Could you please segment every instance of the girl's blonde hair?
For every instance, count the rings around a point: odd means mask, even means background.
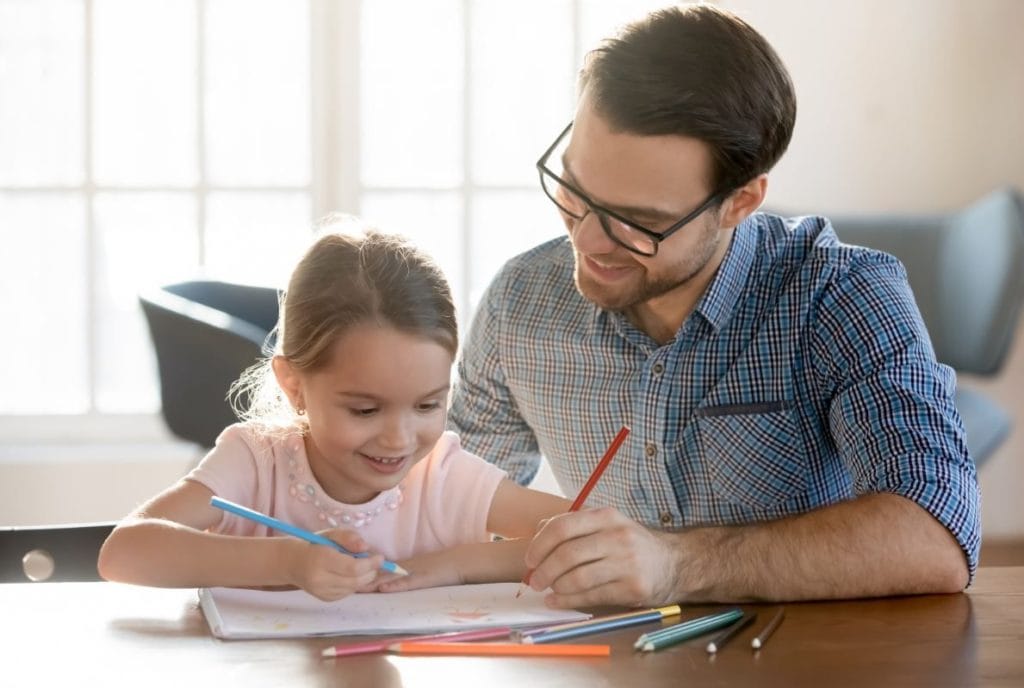
[[[334,343],[354,326],[366,323],[390,326],[406,333],[425,337],[443,346],[455,357],[458,346],[458,333],[455,309],[449,286],[441,270],[431,258],[399,236],[379,233],[362,225],[355,226],[352,219],[329,218],[327,228],[334,231],[341,224],[347,225],[344,230],[325,233],[309,248],[292,273],[287,290],[281,298],[274,354],[283,356],[297,372],[312,373],[327,365]],[[231,387],[230,397],[233,408],[242,420],[256,423],[267,429],[305,428],[305,419],[294,410],[276,382],[269,357],[247,370]]]

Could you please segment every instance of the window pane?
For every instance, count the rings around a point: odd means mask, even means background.
[[[471,59],[471,153],[473,182],[480,184],[510,184],[531,185],[536,182],[535,161],[572,117],[575,99],[575,69],[571,35],[567,30],[571,23],[570,5],[567,1],[532,0],[528,2],[498,3],[488,0],[477,0],[472,4]]]
[[[83,201],[80,195],[64,193],[0,193],[0,225],[3,229],[4,250],[0,254],[0,321],[6,324],[4,337],[0,337],[0,375],[5,391],[0,396],[0,413],[81,413],[87,411],[89,403],[87,365],[89,349],[87,337],[87,293],[84,267],[86,251]]]
[[[0,4],[0,185],[44,185],[77,184],[82,182],[83,18],[81,3],[64,0],[9,0]]]
[[[362,182],[370,186],[411,186],[443,187],[460,184],[462,179],[463,75],[463,25],[460,0],[437,0],[417,3],[362,2],[361,90],[360,115],[362,124],[361,151]]]
[[[206,272],[212,278],[284,288],[294,266],[310,243],[312,235],[311,207],[308,194],[284,192],[218,192],[209,194],[207,202],[207,225],[205,233],[206,261]]]
[[[206,4],[204,45],[207,69],[205,85],[206,158],[208,179],[214,184],[231,185],[269,184],[306,185],[310,180],[310,20],[308,3],[291,0],[209,0]]]
[[[102,184],[139,185],[189,185],[197,181],[196,148],[196,35],[195,3],[176,0],[94,0],[93,7],[95,29],[94,48],[94,160],[96,180]]]
[[[194,277],[198,260],[195,199],[191,193],[106,193],[96,195],[94,209],[97,239],[97,255],[98,345],[96,405],[99,412],[155,412],[160,408],[158,375],[149,333],[138,300],[138,294],[143,289]]]
[[[548,201],[542,191],[534,191],[481,193],[476,196],[472,210],[471,231],[473,235],[472,246],[471,304],[474,309],[487,286],[495,274],[508,259],[542,242],[565,234],[565,229],[555,207]]]
[[[463,297],[463,246],[462,217],[463,207],[460,195],[452,192],[400,193],[379,192],[363,194],[361,216],[366,222],[386,233],[402,235],[431,255],[436,260],[448,279],[457,306],[461,310],[465,305]]]

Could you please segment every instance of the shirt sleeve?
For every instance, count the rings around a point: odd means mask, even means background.
[[[448,547],[466,543],[485,542],[490,539],[487,523],[492,501],[499,484],[506,476],[506,472],[463,449],[455,433],[445,432],[429,459],[432,463],[425,472],[423,516],[437,541]]]
[[[964,551],[972,580],[977,567],[980,545],[979,494],[974,463],[969,454],[963,424],[954,402],[956,376],[950,367],[938,363],[901,263],[888,255],[872,252],[862,254],[822,297],[813,331],[815,369],[831,394],[828,419],[832,435],[853,478],[855,493],[887,492],[901,495],[923,507],[950,531]]]
[[[467,450],[504,469],[520,484],[528,484],[537,473],[541,459],[537,440],[532,430],[520,414],[513,394],[507,383],[502,361],[503,351],[502,313],[505,290],[510,268],[506,266],[488,288],[475,316],[457,366],[457,380],[453,391],[448,422],[449,428],[458,434]]]
[[[213,448],[185,478],[199,483],[207,487],[218,497],[261,511],[261,505],[256,504],[258,489],[258,473],[255,453],[247,438],[250,431],[243,425],[237,424],[226,428],[217,439]],[[257,535],[257,525],[247,520],[225,513],[218,525],[214,527],[214,531],[239,535]]]

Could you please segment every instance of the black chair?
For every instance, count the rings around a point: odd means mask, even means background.
[[[278,318],[279,292],[273,288],[212,281],[186,281],[139,294],[139,300],[148,324],[158,363],[163,417],[170,431],[176,436],[209,449],[223,429],[238,420],[227,398],[229,388],[242,372],[272,350],[274,329]]]
[[[1008,188],[995,191],[959,212],[930,215],[855,215],[830,217],[840,239],[847,243],[870,247],[896,256],[903,263],[938,359],[961,373],[992,377],[1002,369],[1017,328],[1024,294],[1024,198],[1019,191]],[[965,423],[968,446],[977,465],[981,466],[1005,440],[1011,428],[1010,416],[986,395],[959,381],[956,402]]]
[[[0,529],[0,583],[39,582],[102,581],[97,570],[97,561],[100,548],[115,524],[111,522],[46,526],[6,527]]]

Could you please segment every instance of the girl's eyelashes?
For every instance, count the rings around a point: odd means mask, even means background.
[[[362,408],[356,407],[348,407],[347,409],[350,414],[357,417],[369,417],[375,414],[379,411],[379,407],[366,407]],[[440,401],[433,401],[421,403],[416,405],[416,410],[423,412],[432,412],[442,408],[444,404]]]

